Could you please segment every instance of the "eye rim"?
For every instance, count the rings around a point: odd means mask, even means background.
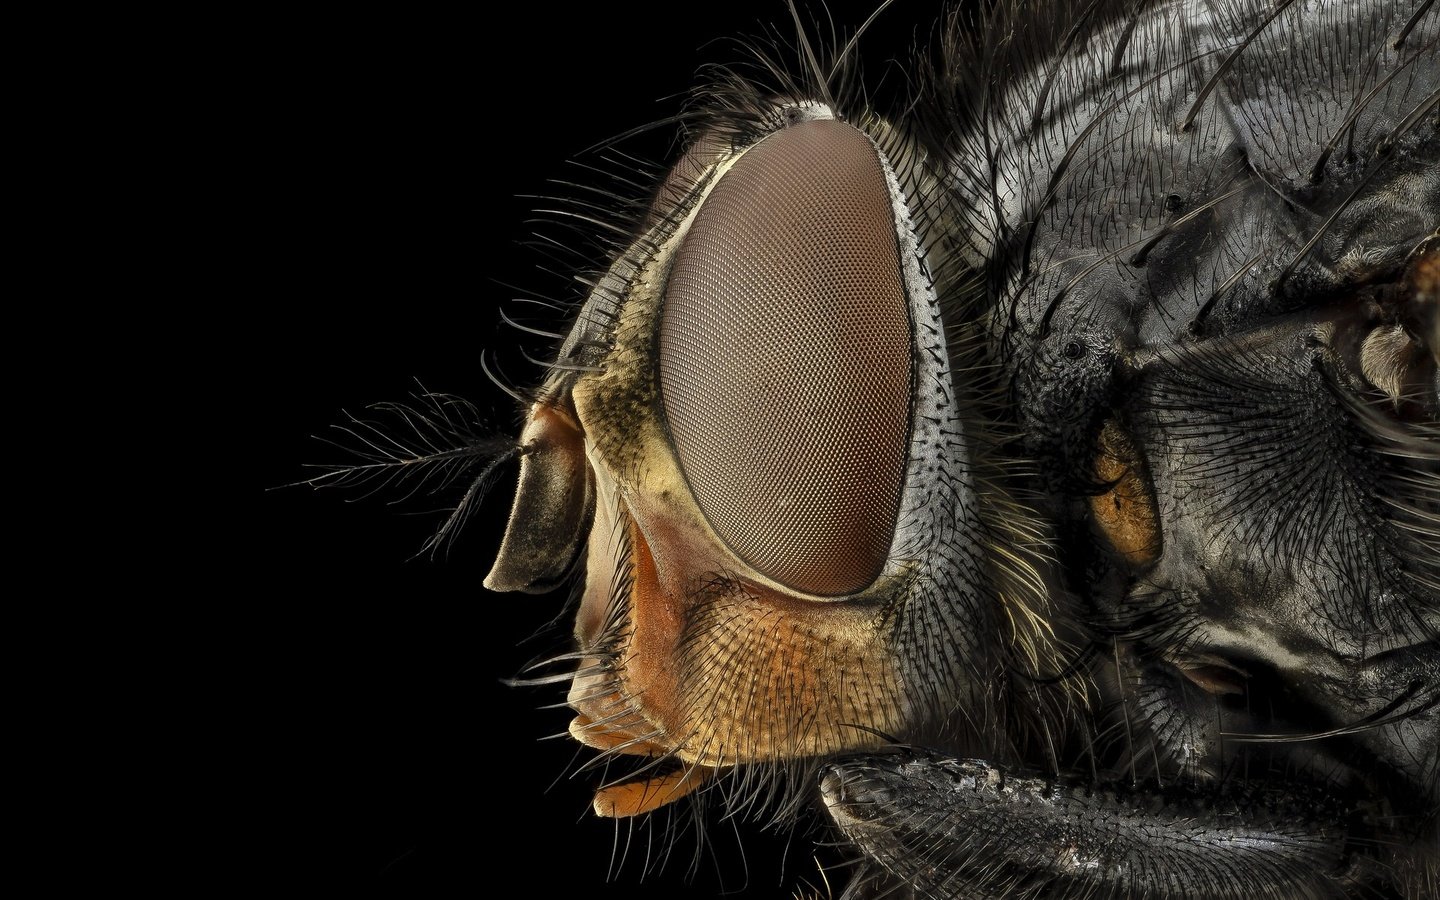
[[[915,137],[900,131],[876,114],[842,118],[821,102],[786,100],[762,116],[752,111],[726,123],[748,141],[712,166],[706,185],[687,198],[688,209],[640,251],[626,251],[634,268],[606,326],[613,338],[592,370],[568,377],[564,387],[573,397],[591,446],[592,465],[605,465],[615,473],[633,510],[645,492],[664,493],[665,527],[700,528],[707,537],[709,571],[740,579],[802,603],[868,602],[878,599],[888,606],[928,585],[952,583],[957,565],[987,584],[1002,582],[1012,585],[995,590],[1023,606],[1026,622],[1045,604],[1028,586],[1035,582],[1028,563],[995,559],[986,553],[988,529],[1009,530],[995,519],[1001,507],[979,494],[977,471],[990,467],[982,450],[989,444],[968,425],[985,417],[975,409],[987,405],[984,350],[975,267],[963,235],[964,216],[948,213],[942,177]],[[776,111],[789,104],[802,108],[802,121],[833,118],[854,128],[870,141],[880,162],[893,215],[901,273],[913,335],[911,419],[899,513],[880,576],[856,594],[827,597],[800,592],[760,573],[732,552],[700,512],[680,471],[659,399],[655,361],[659,318],[656,313],[675,248],[716,182],[752,148],[787,125]],[[975,386],[962,377],[972,365],[983,375]],[[990,523],[977,530],[964,525],[969,522]],[[949,317],[962,316],[958,329]]]

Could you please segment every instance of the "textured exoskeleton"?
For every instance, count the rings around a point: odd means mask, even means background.
[[[826,799],[845,832],[926,896],[1331,896],[1384,884],[1414,898],[1436,892],[1440,795],[1440,603],[1440,445],[1437,440],[1435,273],[1440,206],[1439,18],[1426,3],[1171,2],[1078,7],[1049,22],[1022,5],[957,37],[940,91],[952,121],[944,130],[946,185],[987,285],[986,323],[1029,457],[1037,461],[1065,581],[1082,599],[1079,614],[1105,656],[1091,671],[1104,702],[1093,750],[1110,775],[1048,780],[988,763],[909,757],[840,763],[826,778]],[[1332,801],[1306,800],[1320,784]]]
[[[593,801],[600,816],[639,816],[683,798],[719,797],[732,813],[780,818],[818,808],[861,863],[846,897],[1425,897],[1440,894],[1440,16],[1431,0],[1097,0],[1087,3],[998,1],[946,15],[937,45],[915,55],[911,96],[887,110],[872,107],[849,44],[817,49],[800,28],[793,76],[761,52],[760,77],[715,70],[685,115],[687,149],[624,228],[527,403],[524,433],[499,456],[521,462],[510,523],[487,587],[533,593],[576,584],[575,644],[556,659],[575,715],[569,732],[613,766]],[[383,462],[454,464],[455,458],[386,449]]]

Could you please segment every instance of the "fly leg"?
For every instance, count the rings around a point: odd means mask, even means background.
[[[1242,786],[1222,793],[1170,785],[1141,790],[1011,772],[988,762],[910,752],[853,759],[827,767],[820,786],[827,809],[846,837],[921,896],[936,898],[1142,897],[1211,900],[1251,898],[1321,898],[1340,895],[1346,866],[1346,827],[1338,806],[1315,790],[1297,785]]]

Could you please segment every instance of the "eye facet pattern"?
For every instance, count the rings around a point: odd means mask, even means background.
[[[878,577],[889,552],[904,483],[913,387],[912,334],[897,248],[895,217],[882,163],[871,140],[849,124],[818,119],[774,133],[753,147],[719,180],[680,245],[667,283],[659,332],[659,379],[668,426],[678,458],[698,505],[721,539],[754,570],[792,589],[826,597],[860,592]]]

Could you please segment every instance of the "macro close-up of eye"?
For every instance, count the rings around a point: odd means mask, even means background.
[[[831,119],[805,123],[767,137],[721,178],[697,214],[672,262],[661,307],[658,349],[660,391],[668,429],[683,472],[705,518],[738,557],[772,580],[802,592],[825,596],[857,593],[877,578],[893,537],[907,452],[913,344],[896,238],[894,206],[877,151],[861,131]]]
[[[589,13],[550,36],[562,59],[608,41],[654,48],[554,101],[496,98],[511,163],[486,168],[485,226],[524,251],[488,249],[477,275],[463,231],[431,214],[471,152],[443,114],[455,96],[382,102],[381,120],[405,122],[423,142],[358,158],[357,171],[399,159],[408,174],[353,202],[344,172],[309,194],[338,235],[319,269],[351,272],[332,290],[384,293],[425,321],[341,324],[327,307],[295,327],[307,398],[293,416],[324,449],[283,449],[276,501],[293,504],[274,540],[312,595],[360,598],[342,611],[317,613],[314,694],[337,706],[328,760],[353,758],[361,807],[350,866],[398,886],[471,884],[533,842],[572,864],[519,875],[536,889],[622,895],[945,900],[979,898],[1422,898],[1440,896],[1440,12],[1430,0],[977,0],[917,9],[890,3],[727,10],[690,39],[663,15],[628,23]],[[370,114],[357,106],[329,144],[355,147]],[[364,524],[372,502],[419,514],[385,527]],[[508,821],[503,845],[476,838],[476,822]],[[450,300],[481,308],[447,327]],[[418,69],[403,84],[455,83]]]

